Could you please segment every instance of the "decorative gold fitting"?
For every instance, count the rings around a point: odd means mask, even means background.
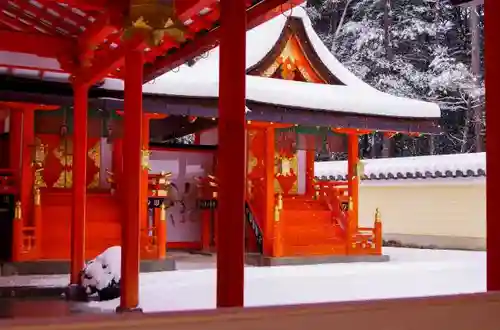
[[[37,189],[45,186],[45,185],[41,172],[45,169],[42,167],[35,169],[34,178],[34,188]]]
[[[34,191],[34,204],[37,206],[41,205],[41,197],[40,190],[39,188],[35,188]]]
[[[364,174],[365,166],[363,161],[359,160],[358,160],[355,166],[355,176],[360,177],[362,177]]]
[[[283,199],[281,194],[278,194],[277,199],[278,197],[277,204],[278,210],[282,210],[283,208]]]
[[[34,145],[32,145],[33,150],[31,166],[34,167],[41,167],[43,166],[43,162],[45,158],[46,154],[46,149],[47,145],[43,144],[39,141]]]
[[[380,223],[381,221],[381,214],[379,209],[377,206],[375,213],[375,223]]]
[[[172,172],[168,172],[162,171],[160,173],[160,177],[158,181],[158,184],[160,184],[164,185],[169,186],[171,183],[170,179],[172,175]]]
[[[276,205],[274,209],[274,220],[275,222],[279,222],[280,220],[280,211],[278,205]]]
[[[168,193],[168,190],[166,189],[162,189],[158,190],[155,190],[156,194],[156,196],[167,197]]]
[[[14,215],[16,220],[18,220],[22,219],[22,211],[21,202],[19,201],[18,200],[15,204],[15,209],[14,211],[15,215]]]
[[[160,221],[166,221],[166,207],[164,203],[163,202],[160,206]]]
[[[215,190],[213,193],[212,191],[212,196],[213,198],[217,198],[218,196],[218,194]]]
[[[151,170],[149,162],[150,160],[151,151],[144,149],[142,149],[141,152],[141,166],[143,170],[151,171],[149,170]]]
[[[353,209],[353,201],[352,197],[349,197],[348,203],[348,207],[349,211],[352,211]]]

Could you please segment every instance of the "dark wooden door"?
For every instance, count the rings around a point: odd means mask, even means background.
[[[15,204],[13,195],[0,195],[0,262],[10,261],[12,256],[12,238],[13,226],[14,212]]]

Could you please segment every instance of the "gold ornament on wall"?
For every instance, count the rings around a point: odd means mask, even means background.
[[[34,175],[34,189],[38,189],[43,187],[43,188],[47,187],[47,186],[43,178],[42,173],[44,169],[43,168],[39,168],[35,170]]]
[[[141,152],[141,166],[143,170],[151,171],[150,163],[150,159],[151,151],[150,151],[146,149],[142,149]]]
[[[35,139],[35,143],[29,147],[33,148],[32,149],[32,166],[42,168],[45,161],[45,159],[47,155],[47,145],[42,143],[41,139],[37,137]]]

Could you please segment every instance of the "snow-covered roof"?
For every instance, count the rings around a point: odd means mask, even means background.
[[[346,85],[331,85],[274,79],[247,75],[247,100],[278,105],[318,110],[333,111],[371,115],[402,117],[439,118],[441,113],[437,104],[394,96],[378,91],[358,78],[339,62],[322,42],[314,30],[304,8],[299,6],[247,32],[247,45],[246,62],[247,68],[251,68],[264,58],[278,41],[290,15],[301,20],[313,48],[327,68]],[[218,97],[219,47],[209,52],[209,57],[198,60],[193,66],[183,65],[175,70],[169,72],[144,86],[144,93],[194,97]],[[102,88],[113,90],[123,90],[123,81],[108,78]]]
[[[339,62],[322,42],[314,30],[304,8],[298,6],[247,32],[247,47],[246,60],[247,68],[253,67],[267,55],[278,41],[290,16],[301,20],[312,47],[324,64],[344,85],[328,85],[251,76],[247,75],[247,100],[258,102],[298,108],[370,115],[412,118],[440,118],[440,110],[437,104],[399,97],[380,92],[359,79]],[[218,46],[209,52],[209,57],[198,60],[193,66],[183,65],[144,85],[144,93],[174,96],[197,97],[218,97],[219,50]],[[43,58],[33,55],[4,52],[0,51],[0,73],[7,73],[7,66],[15,66],[11,73],[17,76],[36,78],[40,77],[40,68],[45,80],[67,81],[68,74],[54,71],[61,70],[59,63],[54,59]],[[123,81],[116,79],[106,79],[101,88],[109,90],[123,90]]]
[[[361,179],[368,180],[399,179],[428,178],[463,177],[486,176],[486,153],[470,153],[466,154],[440,155],[409,157],[377,159],[363,160],[364,168],[364,175]],[[326,162],[315,162],[315,177],[320,180],[345,180],[347,176],[347,161],[326,161]]]

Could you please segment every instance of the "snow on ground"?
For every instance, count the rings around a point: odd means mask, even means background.
[[[440,295],[482,292],[486,291],[486,252],[439,250],[427,250],[396,248],[385,248],[384,253],[390,255],[392,261],[381,263],[360,263],[270,267],[246,267],[245,272],[245,306],[279,305],[305,303],[344,301]],[[145,312],[215,308],[215,278],[214,257],[181,254],[176,256],[179,271],[141,274],[140,296],[141,306]],[[69,279],[67,275],[52,275],[50,276],[22,276],[0,277],[0,286],[66,286]],[[87,302],[86,312],[102,312],[113,311],[120,301],[115,300],[104,302]]]
[[[247,267],[245,271],[245,306],[257,306],[323,302],[425,296],[482,292],[486,290],[486,254],[482,252],[407,249],[399,248],[385,248],[385,253],[391,255],[391,261],[383,263],[363,263],[270,267]],[[141,283],[140,290],[141,306],[145,312],[215,308],[215,268],[197,269],[199,270],[181,270],[172,272],[141,274]],[[105,302],[90,302],[89,307],[104,311],[114,310],[119,300]],[[179,264],[180,268],[189,268],[187,259]]]

